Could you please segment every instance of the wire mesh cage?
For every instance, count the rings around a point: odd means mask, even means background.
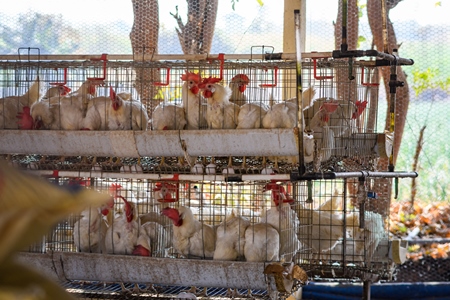
[[[377,212],[379,206],[372,203],[378,201],[386,202],[389,198],[378,193],[375,181],[369,179],[364,185],[365,198],[357,190],[349,188],[350,184],[347,180],[334,180],[291,182],[287,180],[275,180],[241,182],[181,180],[175,177],[157,180],[112,178],[58,177],[56,183],[67,186],[81,185],[89,189],[108,191],[115,201],[98,208],[87,208],[79,215],[74,215],[56,225],[40,242],[30,247],[28,251],[38,253],[65,252],[76,252],[136,256],[149,256],[153,258],[209,261],[271,262],[294,263],[302,267],[308,275],[316,280],[327,280],[339,278],[380,280],[392,276],[393,269],[392,249],[387,231],[388,221],[386,212]]]
[[[299,100],[296,94],[296,62],[256,47],[253,53],[238,59],[221,54],[199,60],[183,60],[140,62],[110,59],[106,54],[83,61],[42,61],[26,60],[1,62],[2,93],[4,97],[1,106],[3,113],[2,128],[7,129],[18,129],[16,114],[23,114],[24,107],[30,107],[33,129],[72,130],[70,135],[59,133],[40,133],[43,140],[52,137],[43,150],[43,144],[29,145],[18,151],[18,144],[10,147],[15,150],[2,149],[3,154],[29,154],[30,147],[42,156],[15,157],[16,162],[34,169],[85,170],[157,173],[203,173],[212,174],[224,172],[243,174],[260,172],[268,166],[281,173],[288,173],[297,168],[301,156],[308,172],[375,170],[376,159],[389,153],[392,137],[387,133],[376,133],[378,83],[374,77],[376,66],[370,61],[345,61],[312,53],[307,55],[302,66],[302,93]],[[139,143],[134,132],[131,136],[126,130],[149,132],[143,134],[145,145]],[[115,138],[92,131],[124,131]],[[153,75],[143,80],[138,74],[145,70]],[[50,159],[49,155],[66,155],[65,160]],[[301,134],[291,129],[296,127],[305,131]],[[50,146],[55,143],[62,143],[56,150]],[[14,138],[11,133],[3,132],[4,137]],[[104,157],[122,157],[115,161]],[[302,138],[303,150],[297,145]],[[204,166],[199,170],[194,167],[199,164]],[[204,167],[209,164],[214,165],[208,170]],[[35,91],[37,87],[42,91],[41,95]]]

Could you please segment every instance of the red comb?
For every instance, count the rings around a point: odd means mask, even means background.
[[[181,80],[186,81],[193,81],[197,83],[199,83],[201,82],[201,78],[200,74],[191,72],[187,72],[181,76]]]
[[[115,192],[116,194],[118,190],[122,188],[123,187],[119,184],[111,184],[110,189],[109,187],[110,192]]]
[[[207,84],[213,84],[217,83],[221,81],[221,78],[211,77],[211,76],[208,78],[203,79],[202,83],[200,84],[199,85],[200,88],[204,88]]]
[[[64,85],[60,86],[62,87],[62,92],[59,94],[62,96],[64,96],[68,94],[71,90],[70,88]]]
[[[89,84],[88,93],[88,94],[95,95],[96,91],[96,85],[91,84],[90,86]]]
[[[109,212],[112,208],[113,210],[114,204],[114,198],[112,198],[105,204],[107,205],[102,206],[101,211],[102,215],[106,216],[106,214],[107,216]]]
[[[235,76],[230,80],[232,81],[239,80],[243,82],[244,84],[248,84],[250,81],[249,77],[247,75],[243,74],[239,74]]]
[[[116,96],[116,94],[112,87],[110,87],[110,96],[111,100],[115,100]]]

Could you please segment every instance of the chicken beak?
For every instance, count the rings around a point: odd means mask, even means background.
[[[241,93],[245,93],[244,92],[246,89],[246,84],[240,84],[238,88]]]

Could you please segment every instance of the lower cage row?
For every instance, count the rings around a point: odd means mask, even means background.
[[[56,226],[38,243],[30,247],[29,251],[43,253],[56,251],[148,256],[156,258],[256,262],[293,262],[303,268],[311,279],[330,278],[363,278],[367,276],[378,278],[389,276],[392,271],[391,246],[388,234],[388,200],[377,192],[378,182],[372,179],[360,183],[346,179],[291,182],[271,180],[246,182],[198,181],[166,180],[95,178],[58,178],[48,179],[58,184],[66,186],[77,186],[111,193],[111,202],[101,207],[88,207],[80,214],[71,216]]]

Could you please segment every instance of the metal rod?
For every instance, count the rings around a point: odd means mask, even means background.
[[[342,3],[342,35],[341,50],[342,52],[346,52],[348,50],[347,37],[347,22],[348,6],[348,2],[347,0],[343,0]]]
[[[294,60],[296,57],[296,53],[267,53],[255,54],[249,53],[251,54],[224,54],[224,60],[234,60],[238,59],[245,60]],[[166,60],[170,61],[181,60],[206,60],[209,58],[217,58],[219,54],[158,54],[156,55],[144,55],[142,61],[153,61]],[[89,60],[97,58],[97,59],[102,55],[98,54],[83,54],[77,55],[73,54],[67,55],[42,54],[38,55],[32,55],[30,54],[26,56],[27,60],[35,61],[77,60]],[[302,53],[302,57],[308,58],[319,57],[332,57],[332,52],[307,52]],[[133,55],[123,54],[108,54],[108,60],[118,60],[133,61]],[[24,55],[9,55],[5,54],[0,56],[0,60],[20,60]]]
[[[394,55],[386,53],[370,49],[372,50],[353,50],[345,52],[339,51],[333,51],[333,55],[332,53],[333,58],[359,57],[376,57],[386,61],[389,62],[397,61],[397,65],[413,65],[414,61],[411,59],[397,57]],[[379,61],[376,61],[376,66],[380,66],[381,65]]]
[[[417,239],[411,238],[407,238],[402,240],[406,241],[404,240],[408,241],[409,244],[424,244],[441,243],[450,243],[450,238],[423,238]]]
[[[361,171],[356,172],[337,172],[315,173],[306,173],[301,176],[296,173],[291,173],[290,178],[291,181],[306,180],[322,180],[344,178],[358,178],[362,177],[367,178],[369,177],[374,178],[411,178],[419,176],[417,172],[381,172]]]
[[[393,55],[375,50],[355,50],[344,52],[339,51],[327,52],[302,52],[302,58],[342,58],[351,56],[354,57],[377,57],[385,60],[392,61],[396,58]],[[259,59],[264,60],[296,60],[296,53],[269,53],[264,55],[246,54],[224,54],[224,60],[255,60]],[[40,55],[28,55],[27,58],[29,62],[38,61],[58,61],[62,60],[79,61],[88,61],[94,58],[99,58],[100,55],[93,54],[73,55],[58,55],[42,54]],[[206,60],[209,56],[213,57],[217,57],[218,54],[202,55],[167,54],[166,54],[164,55],[154,55],[153,57],[149,55],[146,61],[176,61],[180,60],[191,61]],[[124,54],[108,54],[109,62],[120,60],[133,62],[133,56]],[[20,61],[22,57],[18,55],[0,55],[0,61]],[[402,58],[398,57],[398,65],[413,65],[414,61],[411,59]],[[365,64],[371,65],[375,62],[365,62]]]
[[[347,198],[348,194],[347,189],[347,180],[348,179],[344,178],[343,183],[343,199],[342,203],[343,207],[343,214],[346,215],[347,213]],[[343,248],[342,246],[343,253],[342,251],[343,257],[343,269],[344,275],[346,272],[346,268],[347,262],[346,264],[347,252],[346,254],[347,246],[347,236],[345,233],[343,236]],[[343,224],[344,232],[347,232],[347,223],[346,218],[343,218]]]
[[[371,298],[371,282],[367,280],[365,280],[363,284],[363,299],[366,300],[370,300]]]
[[[411,178],[419,176],[417,172],[378,172],[360,171],[362,172],[322,173],[307,173],[302,177],[297,174],[277,174],[271,175],[253,174],[241,175],[241,181],[260,180],[298,181],[300,180],[316,180],[327,179],[368,177],[373,178]],[[58,177],[87,177],[110,178],[138,179],[161,180],[174,178],[172,174],[148,173],[125,173],[111,172],[89,171],[58,171]],[[212,175],[194,174],[179,174],[179,180],[206,181],[226,181],[226,176],[219,174]],[[54,174],[54,170],[29,170],[25,171],[42,176],[52,177]]]
[[[296,50],[296,79],[297,91],[298,115],[298,125],[299,129],[297,133],[298,135],[298,140],[299,170],[299,174],[304,174],[306,171],[304,156],[304,147],[303,134],[304,130],[303,125],[303,110],[302,87],[302,70],[301,41],[300,14],[300,10],[294,10],[295,24]]]
[[[391,64],[391,69],[389,84],[390,91],[389,112],[390,121],[389,126],[389,131],[393,134],[395,131],[395,113],[396,95],[396,91],[398,87],[404,86],[404,82],[397,81],[397,62],[395,59]],[[389,161],[388,170],[393,172],[395,167],[394,164],[394,148],[393,146],[391,152],[389,156]],[[392,136],[392,143],[394,146],[395,140],[395,133]],[[394,56],[397,57],[397,49],[394,49],[393,52]]]

